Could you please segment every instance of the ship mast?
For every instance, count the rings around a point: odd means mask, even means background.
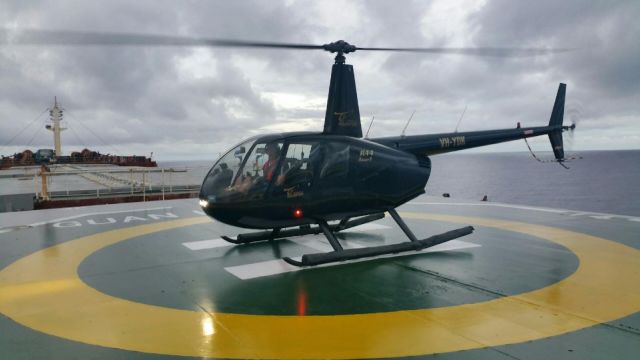
[[[60,123],[62,120],[63,114],[63,110],[58,106],[57,101],[57,97],[54,97],[54,107],[50,111],[50,118],[53,124],[54,125],[46,125],[46,129],[53,131],[54,138],[55,156],[57,157],[62,156],[61,145],[61,141],[60,132],[67,129],[61,127]]]

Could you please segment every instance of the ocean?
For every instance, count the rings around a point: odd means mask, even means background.
[[[453,198],[468,200],[480,200],[487,194],[488,201],[586,211],[590,211],[626,215],[640,216],[640,150],[628,151],[584,151],[577,154],[582,158],[565,163],[570,169],[565,169],[556,163],[542,163],[535,161],[529,153],[451,154],[432,157],[432,174],[426,188],[427,194],[439,196],[446,192]],[[552,153],[541,155],[547,158],[553,158]]]
[[[479,201],[486,195],[488,201],[515,204],[636,216],[640,216],[640,150],[629,150],[625,151],[584,151],[577,154],[582,158],[567,162],[568,170],[555,163],[540,163],[533,159],[530,154],[525,152],[509,153],[455,153],[432,156],[432,173],[426,188],[427,195],[439,196],[447,192],[453,199]],[[193,175],[202,177],[215,160],[206,161],[159,162],[160,166],[189,167],[194,169]],[[552,153],[542,153],[541,157],[552,158]]]

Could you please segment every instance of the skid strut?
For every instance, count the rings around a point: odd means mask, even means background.
[[[321,221],[319,225],[335,251],[332,252],[308,254],[303,255],[300,261],[286,257],[282,259],[291,265],[300,266],[311,266],[341,261],[350,260],[396,253],[422,250],[472,233],[475,228],[468,226],[453,230],[426,238],[419,241],[394,209],[387,210],[399,226],[410,240],[409,242],[353,249],[348,249],[344,250],[326,224]]]

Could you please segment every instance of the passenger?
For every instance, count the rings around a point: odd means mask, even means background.
[[[225,188],[229,186],[232,180],[234,174],[232,170],[227,167],[229,166],[225,163],[222,163],[213,171],[212,175],[214,180],[213,184],[213,188],[217,191]]]
[[[232,170],[227,167],[229,166],[225,163],[221,163],[220,166],[221,171],[220,175],[226,184],[230,183],[232,179],[234,174]]]
[[[267,182],[271,181],[274,175],[277,166],[281,156],[281,151],[276,143],[268,143],[265,147],[265,151],[269,159],[264,163],[263,168],[263,174],[264,178]],[[279,187],[284,181],[284,175],[282,171],[283,167],[280,172],[277,176],[275,183]]]

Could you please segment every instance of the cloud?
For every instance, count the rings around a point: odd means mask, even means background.
[[[574,52],[545,56],[506,59],[502,58],[356,52],[346,58],[355,67],[361,113],[365,129],[372,115],[377,117],[370,136],[398,135],[412,111],[417,110],[407,134],[453,131],[463,109],[468,106],[460,131],[514,126],[517,121],[530,126],[547,123],[558,82],[568,83],[567,116],[581,119],[576,143],[583,148],[638,148],[640,128],[637,121],[640,98],[640,49],[638,45],[640,5],[632,1],[586,4],[580,1],[517,3],[492,0],[484,2],[412,1],[320,1],[205,1],[177,2],[165,0],[117,1],[42,0],[30,2],[11,0],[0,3],[0,26],[7,28],[73,29],[90,31],[125,32],[321,44],[343,39],[360,46],[448,46],[563,47],[576,48]],[[16,46],[0,47],[0,147],[5,144],[58,97],[67,111],[65,119],[69,130],[62,134],[66,150],[86,145],[104,152],[140,153],[153,151],[158,158],[209,158],[245,137],[268,131],[321,130],[333,55],[317,51],[279,51],[259,49],[217,49],[195,48]],[[43,131],[44,117],[1,150],[4,155],[25,147],[51,147],[50,133]],[[490,148],[497,150],[522,149],[509,144]]]

